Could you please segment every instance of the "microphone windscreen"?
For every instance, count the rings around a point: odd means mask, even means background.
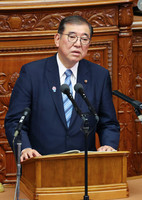
[[[29,107],[26,107],[24,110],[23,115],[25,115],[25,116],[30,114],[31,110]]]
[[[78,92],[82,91],[83,92],[84,91],[83,86],[82,84],[78,83],[76,84],[75,84],[74,88],[76,92]]]
[[[70,93],[70,89],[68,85],[66,84],[62,84],[60,87],[61,93],[62,91],[65,95],[66,94]]]
[[[31,111],[32,110],[28,107],[27,106],[24,110],[22,115],[19,121],[20,124],[23,124],[26,118],[30,115]]]

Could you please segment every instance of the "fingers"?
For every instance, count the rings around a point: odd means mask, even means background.
[[[96,150],[101,152],[106,151],[117,151],[115,149],[110,146],[105,145],[100,147]]]
[[[23,161],[33,157],[41,156],[41,154],[39,154],[36,150],[29,148],[27,148],[23,150],[21,154],[21,158],[20,159],[22,163]]]

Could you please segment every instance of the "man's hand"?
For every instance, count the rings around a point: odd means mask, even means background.
[[[105,145],[100,147],[96,150],[101,152],[106,151],[117,151],[115,149],[110,146]]]
[[[21,154],[21,158],[20,159],[22,163],[23,161],[33,157],[41,156],[41,154],[39,154],[36,150],[29,148],[27,148],[23,150]]]

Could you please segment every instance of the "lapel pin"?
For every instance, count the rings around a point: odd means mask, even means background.
[[[87,83],[88,81],[89,80],[84,80],[84,83]]]
[[[54,92],[56,92],[56,87],[54,85],[52,88],[53,93]]]

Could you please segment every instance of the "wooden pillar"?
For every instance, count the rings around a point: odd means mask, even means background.
[[[133,20],[132,4],[124,4],[119,6],[119,26],[120,30],[119,35],[119,45],[118,43],[119,49],[119,65],[118,73],[119,71],[118,80],[118,90],[128,96],[132,98],[133,98],[134,94],[133,73],[133,67],[132,40],[132,32],[131,27]],[[118,119],[120,123],[121,130],[120,143],[120,148],[121,150],[126,149],[130,151],[131,153],[128,159],[129,164],[128,165],[128,175],[130,174],[134,174],[133,165],[134,160],[133,153],[135,146],[136,148],[135,137],[135,126],[134,117],[135,113],[133,107],[127,102],[119,98],[118,103]]]

